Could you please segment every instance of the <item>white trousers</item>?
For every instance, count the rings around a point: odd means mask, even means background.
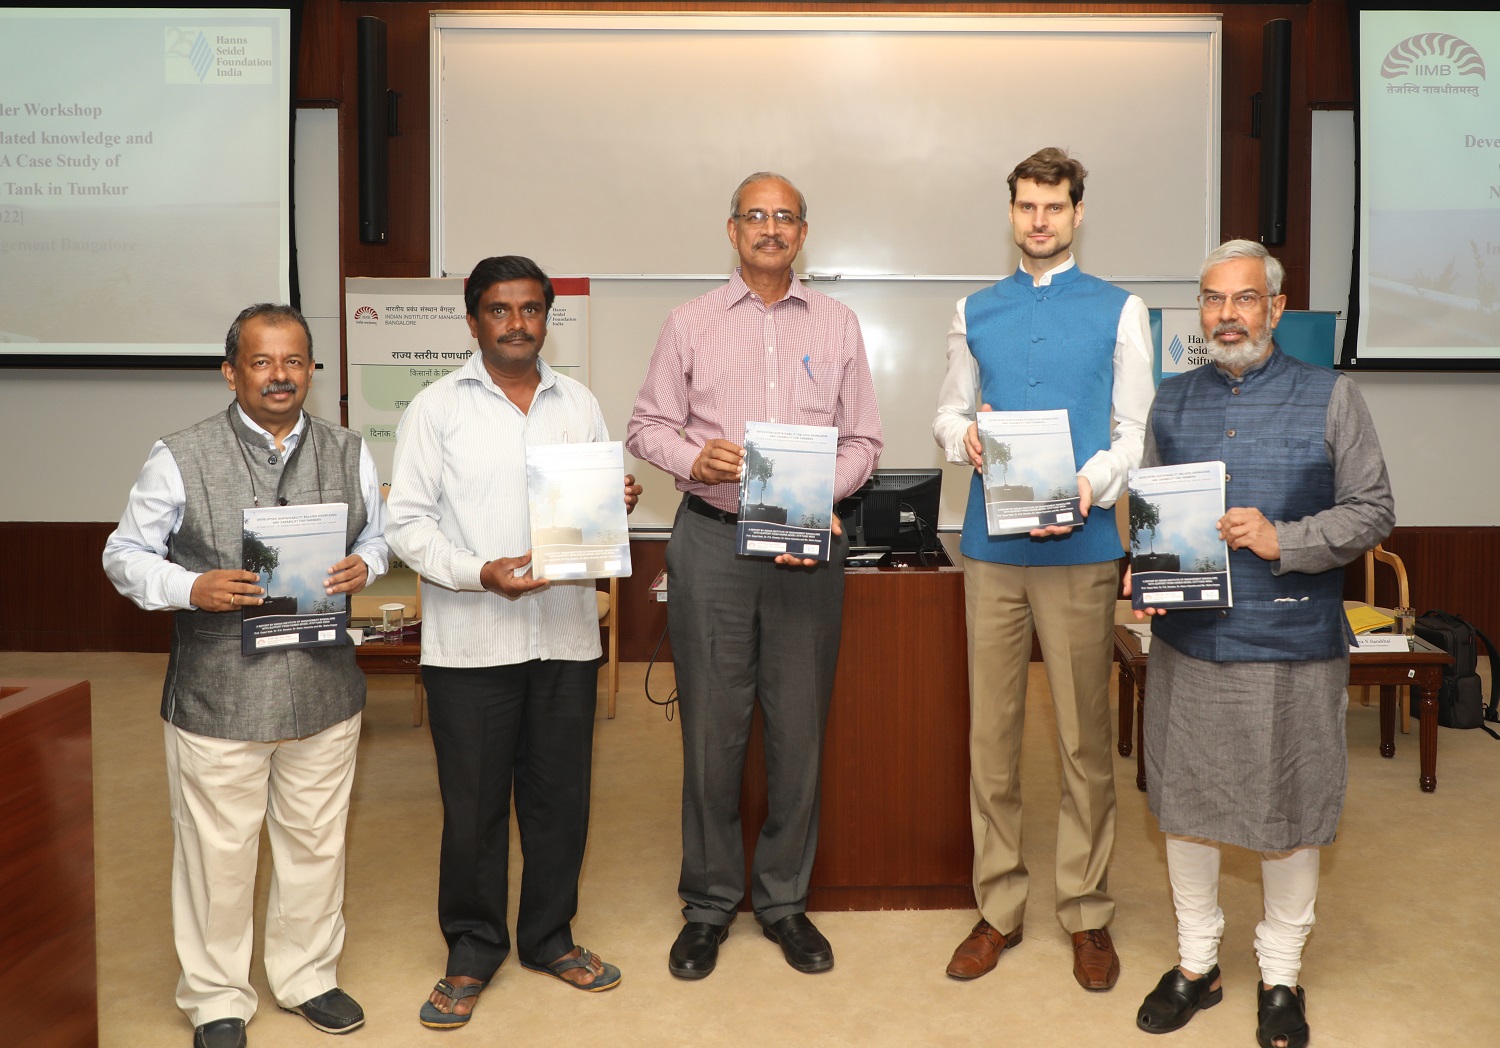
[[[1302,950],[1313,924],[1319,873],[1319,849],[1311,847],[1285,852],[1262,852],[1264,915],[1256,930],[1255,947],[1264,984],[1296,987],[1300,974]],[[1203,976],[1218,962],[1218,949],[1224,927],[1224,915],[1218,904],[1220,844],[1210,841],[1167,834],[1166,853],[1178,925],[1180,964],[1186,970]]]
[[[175,1000],[195,1027],[218,1019],[252,1017],[259,1000],[249,981],[258,846],[262,824],[266,825],[273,861],[265,930],[265,968],[271,990],[282,1006],[296,1006],[334,987],[345,931],[342,910],[348,806],[362,716],[358,714],[314,736],[261,744],[196,736],[164,721],[167,772],[175,841],[172,878],[174,940],[182,970]]]

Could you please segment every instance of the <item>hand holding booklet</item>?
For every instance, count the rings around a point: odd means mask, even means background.
[[[248,656],[278,650],[347,644],[348,600],[344,594],[328,595],[325,586],[329,569],[345,557],[348,506],[343,503],[256,507],[243,510],[241,566],[257,574],[265,593],[262,604],[244,607],[241,612],[241,654]]]
[[[526,460],[532,555],[532,576],[537,579],[560,580],[626,577],[632,573],[625,497],[623,445],[619,442],[590,442],[527,447]]]
[[[737,552],[744,555],[777,557],[786,553],[804,559],[827,561],[830,555],[834,481],[838,435],[835,427],[750,422],[746,422],[737,532]]]
[[[1132,607],[1141,610],[1152,606],[1166,610],[1232,607],[1227,545],[1218,533],[1217,522],[1225,513],[1224,462],[1214,461],[1130,470],[1129,479],[1129,521],[1132,577]]]
[[[1068,527],[1082,524],[1081,503],[1067,410],[1047,411],[978,412],[976,418],[984,465],[982,477],[988,535],[1023,534],[1053,525]]]

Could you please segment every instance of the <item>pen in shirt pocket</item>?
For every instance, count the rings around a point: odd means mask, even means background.
[[[810,366],[810,354],[805,354],[803,360],[804,367],[811,381],[817,382]]]

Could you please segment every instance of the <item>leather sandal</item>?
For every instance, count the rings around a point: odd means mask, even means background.
[[[567,970],[580,969],[591,972],[594,955],[586,949],[579,947],[579,955],[575,958],[563,958],[549,964],[540,965],[521,962],[525,969],[556,978],[568,985],[589,992],[601,992],[615,987],[621,981],[621,973],[618,967],[600,959],[601,970],[587,983],[580,983],[567,979],[563,974]]]
[[[1310,1029],[1305,1017],[1306,1009],[1305,993],[1302,987],[1292,988],[1279,984],[1267,990],[1262,983],[1258,988],[1258,1016],[1257,1040],[1261,1048],[1278,1048],[1276,1041],[1279,1037],[1285,1040],[1285,1048],[1305,1048],[1310,1038]]]
[[[1222,1001],[1223,988],[1211,989],[1211,985],[1220,978],[1220,969],[1216,964],[1208,973],[1195,980],[1187,978],[1178,967],[1174,967],[1162,976],[1155,989],[1144,999],[1136,1018],[1138,1028],[1149,1033],[1158,1034],[1171,1032],[1180,1029],[1200,1010],[1210,1008]]]
[[[419,1020],[423,1026],[435,1029],[450,1029],[464,1026],[473,1015],[473,1007],[467,1014],[459,1014],[453,1011],[445,1012],[438,1009],[431,1000],[423,1001],[419,1014]],[[472,997],[477,998],[485,986],[484,982],[457,987],[444,978],[435,983],[435,990],[450,999],[450,1008],[454,1008],[461,1000]]]

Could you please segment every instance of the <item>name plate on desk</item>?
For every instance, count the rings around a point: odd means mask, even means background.
[[[1407,636],[1400,634],[1364,634],[1357,637],[1357,643],[1349,648],[1352,653],[1409,653],[1411,649],[1410,640]]]

